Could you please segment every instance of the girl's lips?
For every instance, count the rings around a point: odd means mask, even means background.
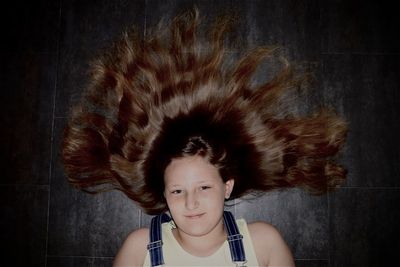
[[[185,215],[186,218],[191,219],[197,219],[201,217],[201,216],[205,214],[203,213],[199,214],[189,215]]]

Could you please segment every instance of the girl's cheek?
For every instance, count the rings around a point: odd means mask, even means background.
[[[181,202],[182,202],[183,197],[177,196],[171,196],[166,198],[168,203],[177,205],[178,204]]]

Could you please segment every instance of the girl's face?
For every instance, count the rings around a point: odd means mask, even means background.
[[[190,156],[171,160],[165,171],[164,176],[165,188],[164,193],[170,212],[179,230],[188,235],[195,236],[203,236],[209,233],[222,223],[222,218],[225,198],[228,198],[233,189],[234,179],[223,182],[217,168],[200,156]]]

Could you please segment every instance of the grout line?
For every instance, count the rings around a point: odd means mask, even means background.
[[[297,258],[294,260],[299,261],[327,261],[328,259],[323,258],[319,259],[307,258]]]
[[[49,187],[49,185],[47,184],[29,184],[31,183],[26,184],[20,183],[22,184],[14,183],[12,184],[0,184],[0,187],[34,187],[48,189]]]
[[[324,49],[324,34],[322,34],[322,26],[323,9],[321,5],[319,5],[319,20],[318,35],[320,36],[319,45],[319,53],[320,51],[321,55],[324,55],[323,51]]]
[[[345,51],[343,52],[321,52],[321,55],[349,55],[366,56],[400,56],[400,53],[380,52],[357,52]]]
[[[144,13],[144,24],[143,35],[144,33],[143,37],[145,38],[146,37],[147,23],[147,0],[145,0]]]
[[[369,190],[391,190],[391,189],[395,190],[399,190],[400,188],[400,187],[396,186],[391,187],[389,186],[383,187],[385,186],[378,187],[368,186],[370,187],[356,186],[341,186],[334,191],[336,191],[342,189],[352,189]]]
[[[330,212],[331,211],[330,204],[330,193],[328,190],[327,195],[327,203],[328,223],[327,221],[328,225],[328,239],[328,267],[332,266],[331,265],[331,247],[330,249],[331,241],[331,234],[330,236],[331,230]]]
[[[237,204],[236,206],[237,203],[235,198],[234,201],[234,207],[233,211],[234,209],[234,215],[236,219],[237,217]]]
[[[58,0],[59,6],[58,29],[58,36],[56,50],[57,55],[56,64],[56,75],[54,83],[53,101],[52,120],[51,130],[50,151],[50,161],[48,181],[48,191],[47,214],[46,230],[45,253],[45,267],[47,266],[48,251],[49,229],[50,206],[51,198],[51,181],[53,169],[53,159],[54,155],[53,150],[55,121],[56,98],[58,85],[59,70],[60,58],[60,49],[61,27],[62,5],[62,0]]]
[[[48,258],[74,258],[91,259],[112,259],[115,257],[107,256],[87,256],[81,255],[77,256],[65,255],[47,255]]]
[[[142,226],[142,211],[143,210],[139,209],[139,228],[143,227]]]

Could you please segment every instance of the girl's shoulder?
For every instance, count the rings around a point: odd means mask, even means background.
[[[278,230],[274,226],[270,224],[265,222],[257,221],[258,222],[247,223],[248,228],[251,235],[255,238],[265,239],[268,235],[268,238],[276,238],[281,235],[280,234]]]
[[[125,242],[138,244],[143,243],[145,243],[147,247],[147,245],[149,241],[149,228],[140,228],[131,232],[127,237],[125,241]]]
[[[254,222],[252,223],[248,223],[247,225],[249,233],[253,242],[254,247],[256,251],[259,250],[264,252],[271,251],[273,247],[277,244],[282,242],[283,238],[279,232],[273,225],[263,222]]]
[[[248,228],[253,244],[257,258],[260,264],[264,266],[294,266],[293,257],[290,250],[285,241],[280,233],[277,228],[270,224],[263,222],[254,222],[252,223],[248,223]]]
[[[147,245],[149,242],[149,228],[140,228],[130,233],[125,240],[122,246],[118,252],[114,260],[113,267],[122,266],[142,266],[144,262],[146,256],[147,250]]]

